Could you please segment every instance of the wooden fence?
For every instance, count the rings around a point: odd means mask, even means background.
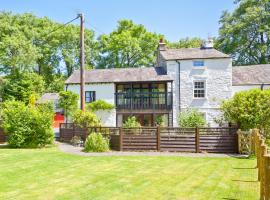
[[[258,178],[260,182],[260,200],[270,200],[270,154],[268,153],[268,149],[264,138],[260,133],[258,129],[254,129],[252,132],[251,147],[251,151],[254,152],[257,158]]]
[[[122,151],[159,151],[182,152],[192,152],[231,153],[238,153],[238,144],[237,129],[235,128],[184,128],[162,127],[149,127],[133,128],[109,127],[92,127],[84,129],[78,127],[73,124],[64,123],[60,125],[60,141],[68,142],[75,136],[80,136],[84,141],[90,132],[100,132],[109,137],[111,149]]]

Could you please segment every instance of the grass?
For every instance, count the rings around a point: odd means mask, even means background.
[[[48,200],[53,199],[115,199],[119,200],[124,199],[154,199],[203,200],[234,199],[253,200],[258,199],[258,184],[256,181],[256,175],[257,171],[252,168],[256,165],[254,158],[245,159],[233,158],[199,158],[177,157],[143,157],[139,156],[129,157],[82,157],[74,155],[65,154],[61,152],[55,147],[51,148],[39,149],[0,149],[0,199],[20,199],[35,200],[44,199]]]

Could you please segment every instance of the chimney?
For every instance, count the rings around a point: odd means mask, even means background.
[[[212,49],[214,46],[214,40],[212,38],[208,38],[208,40],[203,42],[202,46],[200,47],[203,49]]]
[[[166,43],[165,43],[163,38],[161,38],[159,42],[158,49],[158,51],[165,51],[166,49]]]

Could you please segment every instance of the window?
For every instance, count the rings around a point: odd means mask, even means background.
[[[200,60],[196,60],[198,61],[193,61],[193,66],[196,67],[204,67],[205,65],[204,66],[204,61]]]
[[[96,99],[96,92],[94,91],[86,91],[85,94],[85,102],[88,103],[94,102]]]
[[[205,82],[203,81],[195,81],[194,84],[194,98],[205,98]]]

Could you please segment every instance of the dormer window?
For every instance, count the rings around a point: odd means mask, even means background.
[[[202,60],[197,60],[193,61],[193,66],[196,67],[204,67],[205,65],[204,61]]]

